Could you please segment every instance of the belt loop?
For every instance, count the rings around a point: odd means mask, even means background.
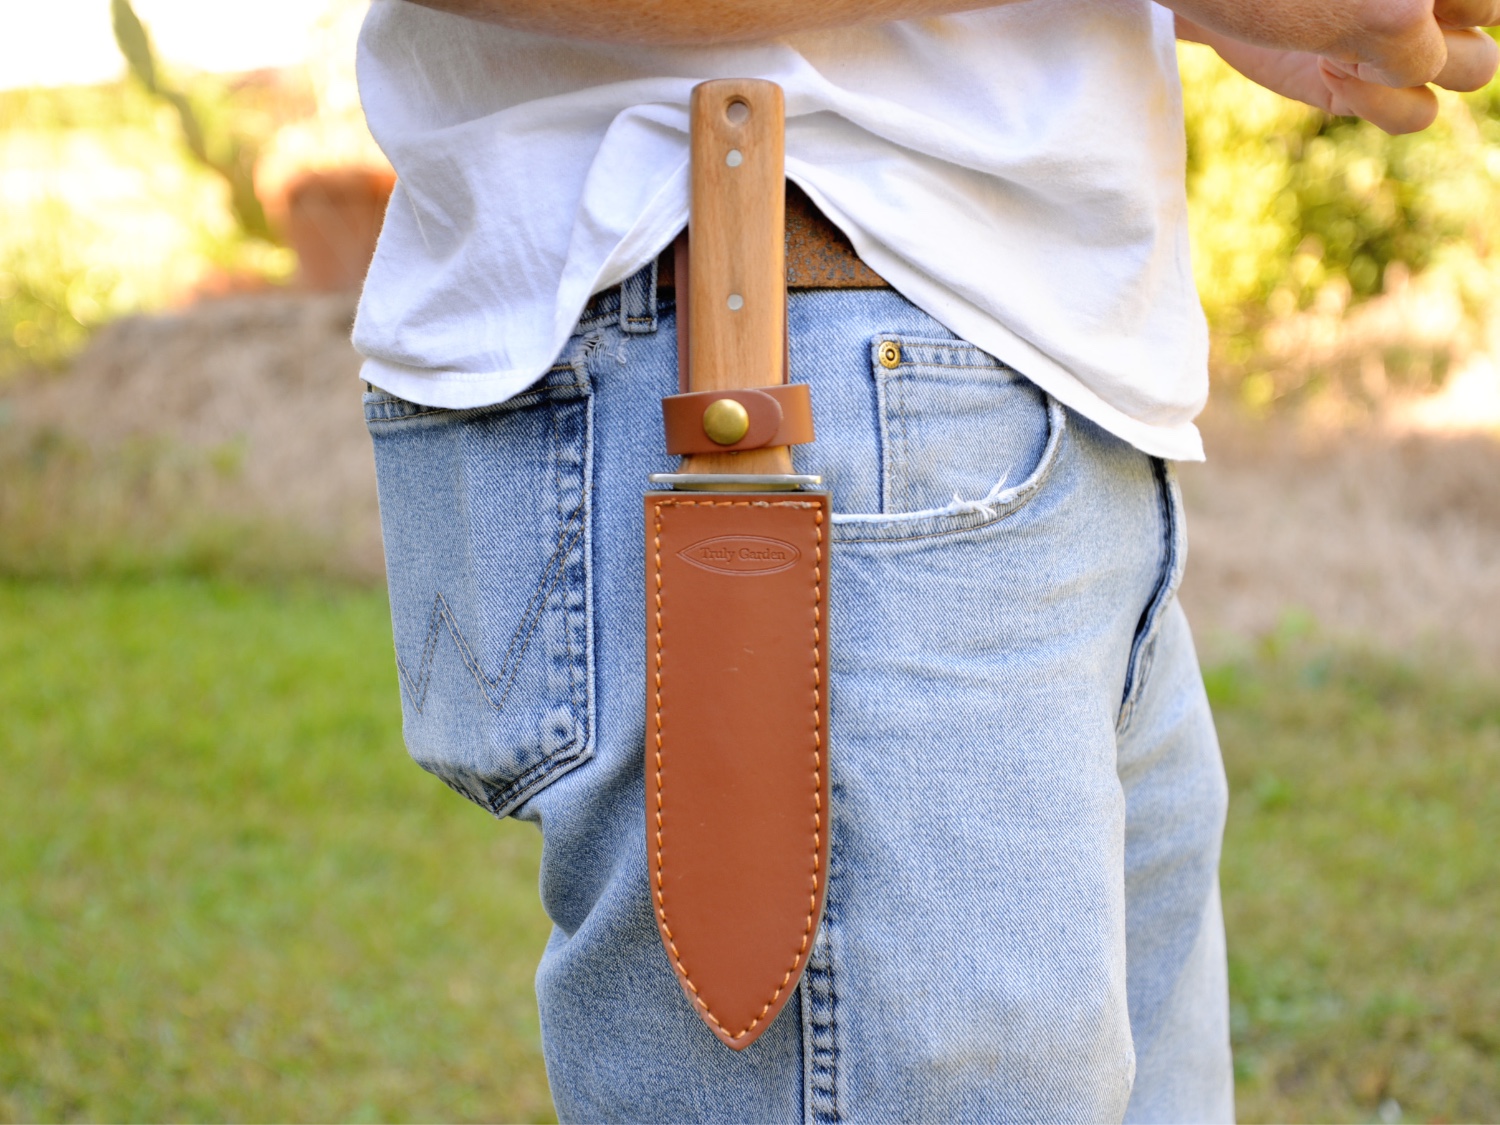
[[[658,328],[657,303],[658,261],[654,256],[649,264],[620,284],[620,329],[628,334],[654,334]]]

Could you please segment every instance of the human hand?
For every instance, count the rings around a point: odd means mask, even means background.
[[[1254,5],[1258,18],[1246,18],[1248,5],[1228,7],[1217,0],[1185,0],[1176,4],[1179,37],[1211,45],[1233,68],[1264,87],[1335,115],[1363,117],[1389,133],[1409,133],[1428,127],[1437,116],[1437,98],[1427,83],[1458,91],[1479,89],[1493,77],[1500,62],[1500,48],[1478,27],[1500,25],[1500,0],[1371,0],[1361,3],[1304,5],[1297,1]],[[1284,29],[1275,25],[1278,15],[1288,21]]]

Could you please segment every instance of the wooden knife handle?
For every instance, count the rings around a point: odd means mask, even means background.
[[[786,343],[784,133],[784,98],[779,85],[759,79],[726,79],[704,82],[693,89],[690,110],[691,185],[690,189],[688,337],[690,391],[749,389],[785,382]],[[791,473],[790,449],[782,446],[731,453],[696,454],[683,459],[682,472]]]

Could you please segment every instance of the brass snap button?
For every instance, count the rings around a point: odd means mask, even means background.
[[[878,359],[881,365],[888,369],[893,369],[899,366],[901,361],[901,350],[899,344],[893,341],[887,340],[880,343],[877,352]]]
[[[743,439],[749,429],[750,421],[747,411],[743,405],[734,399],[724,398],[713,402],[705,410],[702,417],[703,432],[715,443],[721,445],[732,445]]]

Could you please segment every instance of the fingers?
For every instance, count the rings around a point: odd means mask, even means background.
[[[1399,6],[1402,10],[1386,22],[1370,26],[1349,53],[1331,52],[1349,72],[1368,82],[1395,88],[1417,87],[1433,80],[1446,65],[1447,44],[1442,30],[1430,11],[1421,10],[1419,6],[1408,4]],[[1395,9],[1397,5],[1375,5]]]
[[[1338,116],[1357,116],[1368,120],[1387,133],[1396,134],[1416,132],[1426,128],[1436,119],[1438,108],[1436,95],[1424,86],[1398,88],[1363,80],[1350,74],[1338,64],[1325,59],[1321,63],[1321,76],[1329,92],[1328,111]]]
[[[1330,109],[1332,95],[1321,74],[1319,57],[1311,53],[1285,51],[1251,45],[1225,37],[1219,37],[1211,44],[1225,62],[1251,81],[1285,97],[1299,101],[1325,111]]]
[[[1188,22],[1189,37],[1210,44],[1231,66],[1263,86],[1336,115],[1362,117],[1391,134],[1416,132],[1431,126],[1438,113],[1438,98],[1427,82],[1455,91],[1475,91],[1491,81],[1500,67],[1500,46],[1476,26],[1500,24],[1500,0],[1431,0],[1432,8],[1419,3],[1415,5],[1388,4],[1387,19],[1371,23],[1363,37],[1323,56],[1253,45]]]
[[[1352,65],[1324,58],[1320,64],[1320,75],[1328,93],[1329,113],[1358,116],[1393,134],[1417,132],[1431,125],[1438,113],[1437,96],[1423,84],[1428,81],[1452,91],[1474,91],[1488,84],[1500,65],[1500,48],[1488,35],[1472,26],[1460,27],[1434,25],[1432,29],[1439,32],[1443,61],[1436,71],[1416,80],[1417,68],[1401,81],[1402,67],[1377,67],[1364,62]],[[1500,18],[1500,0],[1438,0],[1447,18],[1492,22]],[[1408,53],[1403,62],[1415,57]]]
[[[1434,0],[1433,17],[1446,27],[1461,28],[1482,27],[1500,25],[1500,0]]]
[[[1500,60],[1500,47],[1484,32],[1471,28],[1458,29],[1445,29],[1443,33],[1447,48],[1447,62],[1432,82],[1444,88],[1457,91],[1475,91],[1486,85],[1495,74]]]

